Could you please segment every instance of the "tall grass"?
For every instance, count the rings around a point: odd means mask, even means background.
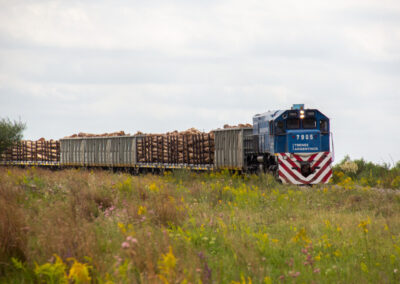
[[[316,283],[392,283],[400,281],[400,195],[395,191],[380,191],[357,183],[362,176],[357,174],[351,178],[352,184],[306,187],[284,186],[268,175],[243,176],[226,172],[201,174],[188,172],[167,172],[161,176],[150,175],[134,176],[103,171],[69,170],[54,172],[38,169],[0,168],[0,282],[99,283],[275,283],[283,282]],[[348,178],[349,172],[340,169]]]

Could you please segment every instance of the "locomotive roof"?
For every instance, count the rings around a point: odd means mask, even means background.
[[[267,121],[272,120],[274,120],[278,118],[287,111],[291,110],[289,109],[285,110],[278,110],[268,111],[264,113],[258,114],[255,115],[254,118],[263,118]],[[328,117],[325,115],[317,109],[305,109],[303,110],[308,111],[310,110],[315,111],[324,117]]]

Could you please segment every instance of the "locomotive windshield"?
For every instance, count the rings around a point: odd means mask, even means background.
[[[312,129],[316,128],[316,119],[314,118],[307,118],[303,120],[303,128],[306,129]]]
[[[287,129],[296,129],[300,128],[300,119],[296,118],[289,118],[291,119],[287,119]]]

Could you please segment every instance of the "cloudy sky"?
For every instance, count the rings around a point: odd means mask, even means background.
[[[317,108],[330,117],[334,136],[336,161],[347,155],[380,163],[400,161],[400,1],[370,0],[309,0],[253,1],[226,0],[202,1],[177,0],[161,1],[103,0],[73,1],[42,1],[0,0],[0,116],[27,122],[26,139],[59,138],[78,132],[102,133],[123,130],[128,133],[182,130],[192,127],[207,131],[227,124],[250,123],[254,114],[276,109],[287,109],[294,103],[303,103],[310,108]]]

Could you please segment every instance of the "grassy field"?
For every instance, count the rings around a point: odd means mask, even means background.
[[[184,172],[168,173],[162,176],[151,175],[139,176],[103,171],[73,170],[52,171],[37,169],[0,168],[0,283],[11,283],[266,283],[399,283],[400,276],[400,191],[389,189],[376,189],[368,183],[368,176],[358,176],[354,164],[335,168],[334,184],[325,186],[301,187],[280,185],[269,175],[243,177],[226,173],[208,174],[196,174]],[[397,188],[395,173],[387,183],[388,187]],[[375,186],[382,187],[382,183],[375,182]]]

